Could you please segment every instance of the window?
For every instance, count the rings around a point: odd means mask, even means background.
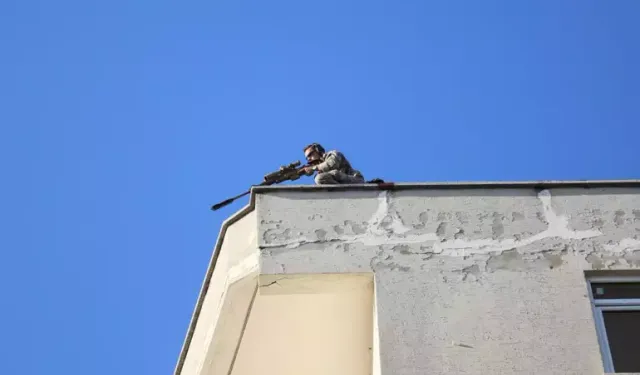
[[[640,277],[629,278],[623,277],[591,277],[589,281],[589,290],[593,305],[597,333],[604,363],[605,372],[629,373],[640,372]]]

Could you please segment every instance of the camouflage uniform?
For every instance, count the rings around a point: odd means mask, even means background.
[[[315,177],[315,181],[317,185],[330,184],[359,184],[364,183],[364,178],[360,171],[353,169],[351,165],[343,154],[337,151],[330,151],[325,153],[323,162],[313,168],[319,172]]]

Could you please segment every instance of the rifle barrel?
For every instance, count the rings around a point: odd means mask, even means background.
[[[216,204],[211,207],[211,210],[215,211],[231,203],[237,199],[242,197],[250,193],[250,189],[248,191],[223,201]]]
[[[265,175],[262,182],[257,186],[262,186],[276,184],[289,180],[294,181],[301,177],[301,174],[310,175],[306,173],[302,173],[303,168],[318,163],[310,163],[300,167],[300,161],[296,161],[286,166],[282,166],[279,170]],[[215,211],[230,204],[236,200],[246,195],[250,194],[251,190],[248,190],[243,193],[225,200],[216,204],[211,207],[211,210]]]

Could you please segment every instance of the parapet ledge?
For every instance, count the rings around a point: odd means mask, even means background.
[[[621,188],[640,187],[640,179],[627,179],[625,180],[549,180],[527,181],[489,181],[435,182],[386,182],[382,184],[354,184],[332,185],[283,185],[255,186],[251,189],[252,195],[274,191],[348,191],[371,190],[435,190],[454,189],[458,190],[471,189],[515,189],[519,188],[526,189],[577,188]]]

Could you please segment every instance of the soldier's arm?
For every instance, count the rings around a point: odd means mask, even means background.
[[[327,172],[334,169],[337,169],[340,163],[340,155],[336,153],[329,153],[324,161],[316,166],[316,169],[321,172]]]

